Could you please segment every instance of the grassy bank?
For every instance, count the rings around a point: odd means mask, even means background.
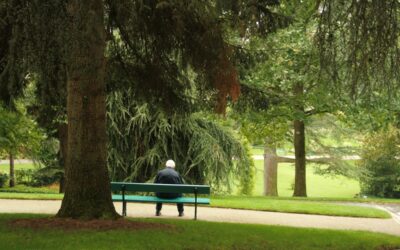
[[[154,222],[171,226],[167,228],[141,229],[132,231],[126,230],[114,230],[100,231],[87,229],[81,230],[41,229],[10,228],[8,221],[20,218],[37,218],[37,215],[26,215],[0,214],[0,240],[2,248],[10,250],[15,249],[106,249],[308,249],[395,249],[400,247],[400,238],[387,235],[366,232],[326,230],[255,225],[219,223],[215,223],[199,221],[175,220],[139,220],[143,222]]]
[[[231,196],[223,197],[220,196],[211,198],[211,205],[217,207],[245,209],[267,211],[292,213],[311,214],[353,217],[385,218],[391,218],[391,216],[385,211],[373,208],[363,207],[351,205],[344,205],[333,202],[313,201],[302,199],[279,199],[264,197],[253,197]]]

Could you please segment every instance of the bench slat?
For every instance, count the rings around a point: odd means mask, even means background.
[[[189,185],[181,184],[183,185],[166,184],[144,183],[133,183],[115,182],[111,182],[111,191],[121,191],[124,185],[125,187],[125,191],[146,192],[154,192],[177,193],[194,193],[196,188],[198,194],[210,194],[210,187],[206,185]]]
[[[125,195],[125,201],[128,202],[148,202],[153,203],[157,202],[166,203],[186,203],[193,204],[195,203],[195,199],[190,197],[181,197],[173,199],[165,199],[159,198],[155,196],[143,196],[129,195]],[[206,198],[197,198],[197,203],[200,204],[210,204],[210,199]],[[115,201],[122,201],[122,195],[112,195],[112,200]]]

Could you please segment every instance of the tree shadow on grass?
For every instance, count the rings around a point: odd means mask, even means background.
[[[72,230],[72,231],[79,230],[108,231],[109,230],[170,230],[175,228],[171,225],[149,222],[143,222],[133,221],[125,219],[109,220],[103,220],[99,219],[95,220],[82,220],[59,218],[36,218],[32,219],[17,219],[8,221],[8,226],[12,229],[22,228],[27,229],[49,229]]]

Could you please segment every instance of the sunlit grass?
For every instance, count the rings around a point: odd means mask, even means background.
[[[342,198],[352,198],[360,192],[360,186],[357,180],[351,179],[341,176],[328,176],[318,175],[314,173],[315,168],[315,164],[307,164],[307,193],[309,197],[319,197]],[[278,195],[284,197],[289,197],[293,195],[294,175],[295,173],[293,164],[287,163],[279,163],[278,168]],[[263,195],[264,179],[263,160],[255,160],[256,167],[255,186],[253,193],[255,196]]]
[[[268,197],[257,197],[235,196],[216,196],[211,199],[211,206],[244,209],[267,211],[293,213],[328,215],[335,216],[358,217],[383,218],[391,218],[391,216],[386,212],[382,210],[374,208],[339,204],[336,202],[312,201],[304,199],[283,199]]]
[[[35,167],[36,166],[32,163],[15,163],[14,168],[15,170],[19,170],[34,169]],[[2,161],[0,165],[0,173],[4,173],[9,174],[9,163],[4,161]]]

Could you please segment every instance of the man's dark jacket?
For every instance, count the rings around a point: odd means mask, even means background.
[[[158,173],[155,179],[154,183],[169,184],[183,184],[183,180],[179,174],[180,173],[176,172],[173,168],[166,167],[166,168],[158,172]],[[156,193],[156,196],[160,198],[175,198],[180,197],[183,195],[179,193]]]

